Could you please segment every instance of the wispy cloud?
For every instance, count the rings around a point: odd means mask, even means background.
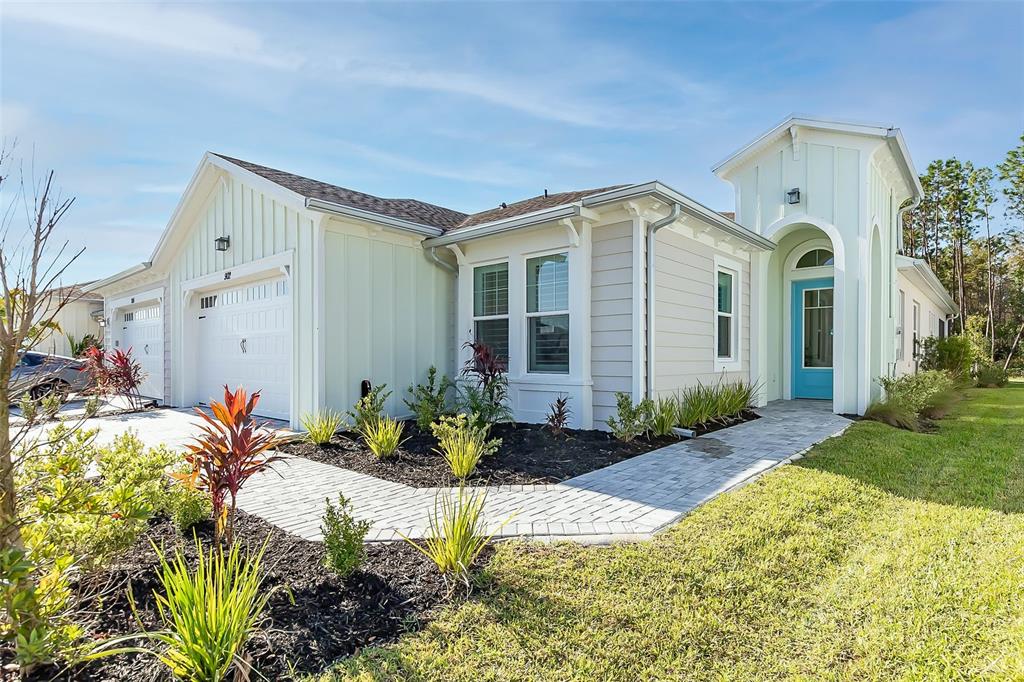
[[[479,164],[461,168],[449,168],[439,164],[419,160],[357,143],[342,141],[335,141],[336,146],[366,160],[391,170],[396,170],[433,177],[469,183],[502,186],[513,186],[521,184],[529,179],[530,175],[527,171],[499,162]]]
[[[159,5],[136,3],[113,3],[97,4],[30,2],[9,2],[3,4],[2,13],[5,19],[46,25],[70,30],[80,35],[84,33],[133,44],[203,56],[235,60],[280,69],[292,70],[301,66],[303,59],[295,55],[275,51],[273,44],[257,31],[222,19],[213,13],[179,5]]]

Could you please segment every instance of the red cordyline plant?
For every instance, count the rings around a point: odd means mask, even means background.
[[[258,390],[249,397],[241,386],[233,394],[225,384],[224,403],[211,402],[212,417],[196,407],[196,412],[205,421],[200,427],[204,433],[195,438],[195,444],[187,445],[186,461],[191,467],[191,471],[174,475],[187,485],[207,492],[211,497],[215,522],[215,542],[225,541],[229,546],[233,540],[237,493],[249,477],[266,469],[281,458],[264,454],[280,443],[278,437],[267,425],[257,423],[252,414],[261,397]]]
[[[131,348],[124,352],[120,348],[107,352],[97,347],[90,347],[84,355],[86,369],[92,377],[95,392],[101,395],[108,395],[112,393],[122,394],[128,397],[133,407],[137,407],[141,399],[139,391],[147,375],[138,361],[133,357]]]

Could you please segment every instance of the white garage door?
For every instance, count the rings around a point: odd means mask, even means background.
[[[291,336],[291,310],[287,279],[272,279],[201,295],[198,317],[198,346],[195,351],[199,402],[208,404],[211,399],[223,401],[225,383],[232,389],[242,386],[250,393],[260,390],[261,399],[255,412],[262,416],[288,419],[290,410]]]
[[[122,318],[121,348],[132,351],[132,356],[138,361],[146,375],[146,379],[140,388],[141,395],[163,400],[164,394],[163,353],[163,328],[160,305],[157,304],[124,312]]]

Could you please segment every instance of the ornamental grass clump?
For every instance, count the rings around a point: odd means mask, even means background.
[[[651,432],[654,436],[661,437],[671,436],[675,435],[674,429],[678,420],[678,405],[675,397],[663,397],[658,399],[654,406]]]
[[[387,389],[386,384],[382,384],[369,390],[366,395],[358,400],[348,415],[353,420],[353,430],[358,433],[362,433],[367,426],[381,418],[384,412],[384,407],[391,394]]]
[[[194,569],[180,551],[170,560],[154,545],[159,561],[158,578],[164,593],[154,592],[156,610],[163,629],[115,638],[102,644],[87,658],[96,658],[124,653],[146,653],[154,656],[168,667],[175,678],[192,682],[220,682],[230,679],[247,679],[248,661],[244,654],[244,646],[259,627],[263,612],[277,588],[266,589],[264,585],[262,561],[268,542],[253,554],[243,554],[238,544],[226,550],[219,545],[206,552],[196,538],[197,561]],[[136,647],[112,648],[117,645],[140,637],[154,644],[156,648]],[[132,598],[132,608],[139,626],[143,627]]]
[[[361,428],[359,432],[364,442],[377,459],[389,459],[396,453],[400,445],[404,442],[402,438],[404,423],[384,414],[373,420],[368,420]]]
[[[340,428],[344,420],[343,416],[336,411],[328,409],[303,416],[301,420],[302,425],[306,432],[303,438],[306,442],[319,446],[329,443],[333,436]]]
[[[476,423],[464,414],[460,414],[454,417],[443,417],[431,426],[432,433],[438,441],[438,446],[435,450],[448,462],[453,474],[462,482],[471,475],[482,458],[495,453],[502,443],[501,439],[487,439],[489,429]]]
[[[509,521],[504,522],[492,533],[486,534],[484,511],[486,493],[470,493],[461,485],[455,498],[447,491],[438,494],[435,498],[434,512],[429,519],[429,529],[422,543],[418,543],[403,535],[403,539],[433,561],[452,590],[458,582],[470,588],[470,573],[472,565],[497,531]]]

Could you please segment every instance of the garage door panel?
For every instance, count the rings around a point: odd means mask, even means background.
[[[126,351],[130,349],[132,356],[140,365],[146,377],[140,388],[140,395],[163,399],[164,387],[163,360],[163,323],[160,304],[157,304],[126,311],[121,314],[122,328],[120,347]]]
[[[200,301],[198,325],[199,360],[197,364],[199,399],[204,402],[222,399],[224,384],[233,389],[243,385],[250,392],[259,390],[262,396],[256,412],[262,416],[288,419],[290,410],[291,344],[291,310],[286,279],[251,284],[203,296]]]

